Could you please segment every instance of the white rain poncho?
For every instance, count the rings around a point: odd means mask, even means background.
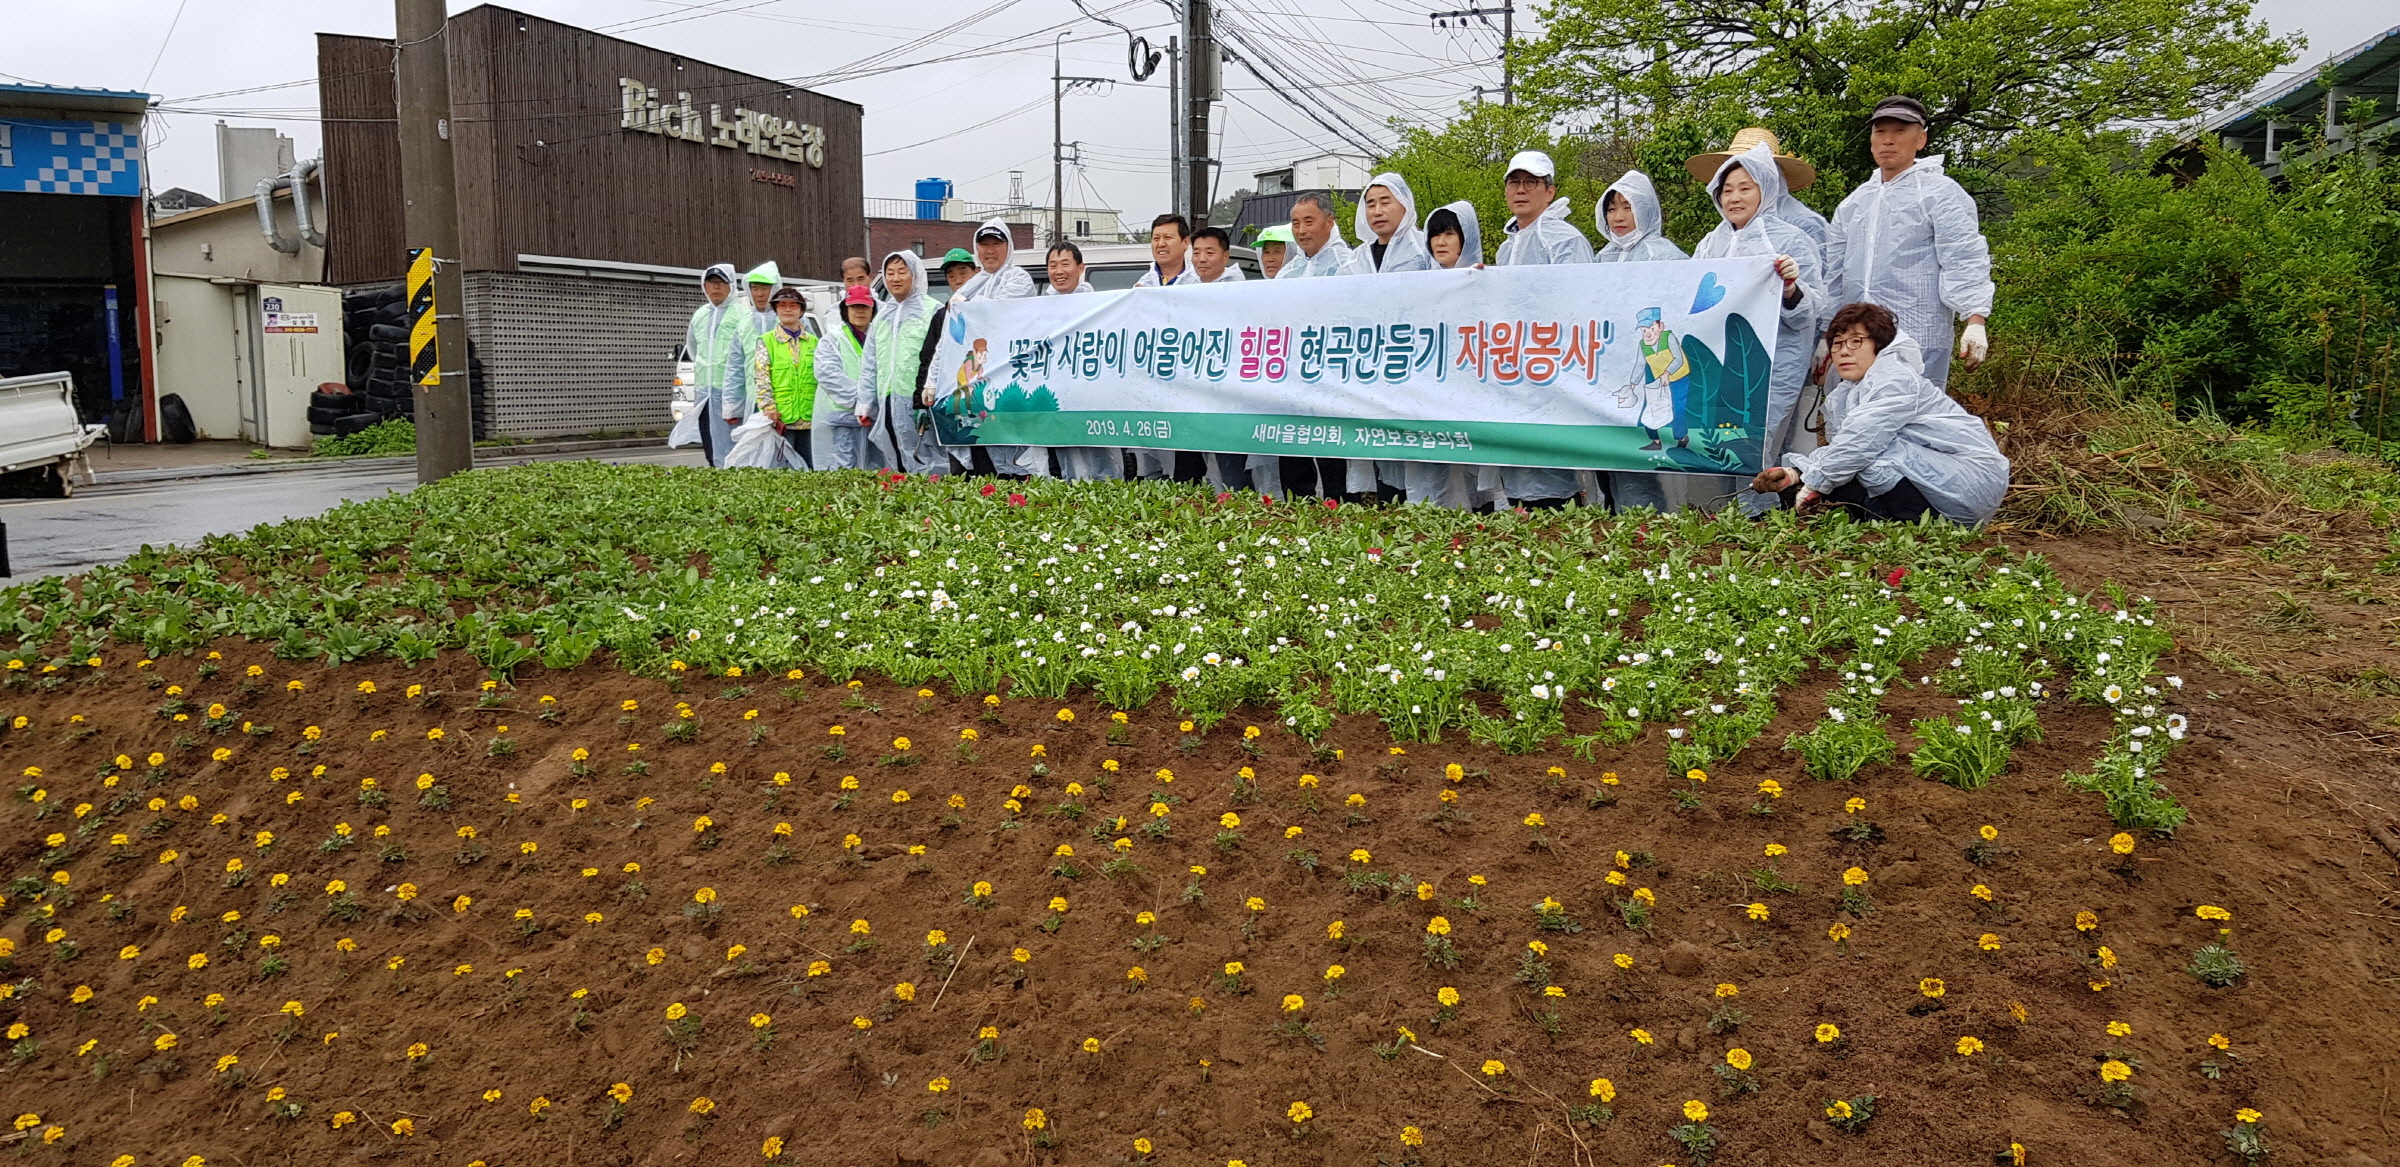
[[[1354,210],[1354,231],[1360,241],[1341,268],[1341,274],[1389,274],[1433,269],[1434,264],[1421,229],[1416,226],[1417,212],[1413,191],[1401,175],[1387,172],[1374,176],[1362,191],[1361,199]],[[1374,249],[1376,238],[1370,225],[1365,202],[1365,191],[1378,186],[1386,188],[1400,204],[1403,215],[1378,264]]]
[[[1038,292],[1029,274],[1015,264],[1013,233],[1005,222],[994,218],[977,227],[977,236],[990,229],[999,230],[1010,251],[996,270],[981,269],[954,293],[949,302],[953,305],[982,301],[1032,297]],[[984,447],[997,474],[1048,477],[1049,450],[1045,447],[991,445]],[[971,464],[971,450],[965,446],[951,449],[950,454],[961,465]]]
[[[1504,240],[1492,262],[1493,266],[1549,265],[1592,262],[1593,250],[1589,242],[1570,222],[1571,200],[1563,197],[1554,200],[1529,227],[1520,227],[1513,217],[1504,225]]]
[[[1248,277],[1239,264],[1229,258],[1227,264],[1220,276],[1213,280],[1199,280],[1196,282],[1222,284],[1244,282]]]
[[[778,327],[777,316],[771,307],[753,308],[748,317],[742,351],[745,355],[739,377],[729,373],[726,385],[739,387],[739,393],[720,401],[731,425],[738,426],[758,410],[756,394],[752,385],[749,356],[757,351],[759,341]],[[743,276],[736,293],[748,305],[752,288],[762,284],[771,290],[781,285],[779,266],[771,260],[759,265]],[[734,411],[738,402],[739,412]]]
[[[1775,205],[1773,211],[1777,216],[1797,226],[1823,249],[1830,234],[1828,220],[1788,191]]]
[[[1123,476],[1123,451],[1116,447],[1062,447],[1054,448],[1061,477],[1067,481],[1118,480]],[[1044,287],[1042,295],[1085,294],[1097,292],[1087,279],[1063,293],[1054,285]]]
[[[1593,259],[1594,263],[1645,262],[1687,259],[1687,254],[1662,234],[1663,214],[1652,180],[1640,170],[1629,170],[1606,190],[1595,209],[1595,224],[1604,243]],[[1611,196],[1623,199],[1631,208],[1635,221],[1634,229],[1622,235],[1611,234],[1606,221],[1608,202]]]
[[[1132,286],[1136,288],[1155,288],[1165,286],[1181,286],[1201,283],[1200,278],[1191,265],[1187,248],[1178,275],[1172,279],[1162,279],[1161,269],[1155,258],[1147,270]]]
[[[2010,464],[1984,423],[1920,373],[1922,354],[1919,344],[1903,330],[1880,352],[1861,382],[1840,381],[1826,398],[1825,411],[1830,437],[1828,444],[1811,452],[1786,455],[1784,464],[1800,473],[1806,487],[1823,494],[1855,479],[1870,495],[1883,495],[1905,478],[1946,520],[1979,527],[1996,513],[2008,488]]]
[[[842,321],[819,341],[814,364],[817,387],[813,424],[810,431],[812,460],[816,468],[827,470],[860,468],[865,430],[857,423],[863,380],[864,349],[862,339],[854,335],[846,321]]]
[[[746,391],[748,367],[743,342],[748,330],[739,273],[729,264],[713,264],[703,273],[703,286],[711,278],[721,279],[730,286],[724,304],[704,303],[696,309],[687,328],[685,344],[694,366],[696,425],[707,428],[709,450],[718,466],[731,448],[731,433],[717,402],[730,377],[735,378],[735,392]]]
[[[1555,199],[1530,226],[1522,226],[1512,217],[1504,227],[1505,235],[1492,266],[1524,266],[1591,263],[1594,255],[1587,239],[1570,223],[1571,201],[1564,197]],[[1513,466],[1484,468],[1478,479],[1479,490],[1504,489],[1508,498],[1533,501],[1575,497],[1582,489],[1575,470]]]
[[[1456,269],[1472,268],[1483,261],[1478,216],[1472,201],[1460,200],[1440,207],[1427,217],[1425,229],[1429,253],[1434,221],[1446,211],[1457,224],[1462,241],[1460,257],[1451,268]],[[1436,260],[1433,265],[1438,270],[1443,266]]]
[[[1820,251],[1802,229],[1768,212],[1786,192],[1781,172],[1768,148],[1762,144],[1728,159],[1710,180],[1707,188],[1714,203],[1729,172],[1737,166],[1748,172],[1761,189],[1760,210],[1739,230],[1724,220],[1699,242],[1692,256],[1697,259],[1789,255],[1799,267],[1798,302],[1780,311],[1780,325],[1774,351],[1767,413],[1761,439],[1761,466],[1775,464],[1790,443],[1796,409],[1813,358],[1817,321],[1827,313]],[[1745,490],[1739,496],[1746,509],[1757,514],[1774,507],[1777,498]]]
[[[1832,240],[1827,249],[1828,288],[1833,306],[1870,301],[1893,312],[1901,329],[1925,344],[1925,376],[1937,385],[1945,384],[1955,345],[1955,320],[1991,313],[1995,292],[1989,246],[1981,232],[1974,198],[1944,172],[1942,155],[1925,156],[1887,183],[1878,171],[1852,191],[1836,210]]]
[[[866,468],[891,468],[910,473],[945,472],[950,462],[927,428],[919,429],[916,403],[919,356],[935,307],[925,291],[923,263],[913,250],[902,249],[885,256],[883,267],[900,258],[912,273],[911,293],[880,313],[868,330],[861,365],[860,413],[868,418],[869,432],[864,464]]]
[[[1337,224],[1332,227],[1325,245],[1313,256],[1305,253],[1296,238],[1287,248],[1285,265],[1277,274],[1276,279],[1320,277],[1341,274],[1343,265],[1347,262],[1351,249],[1342,237]]]

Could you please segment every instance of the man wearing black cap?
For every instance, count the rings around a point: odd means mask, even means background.
[[[1928,142],[1928,117],[1921,101],[1894,95],[1877,103],[1870,120],[1870,150],[1879,171],[1851,192],[1837,209],[1824,253],[1833,304],[1875,303],[1893,312],[1902,330],[1921,344],[1925,357],[1924,377],[1938,385],[1946,384],[1953,349],[1971,370],[1989,355],[1985,323],[1994,299],[1990,254],[1971,195],[1944,173],[1942,155],[1918,156]],[[1964,319],[1966,328],[1953,339],[1954,321]]]

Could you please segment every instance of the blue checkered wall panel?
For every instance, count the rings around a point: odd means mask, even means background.
[[[139,197],[143,192],[143,147],[140,123],[50,121],[0,118],[0,192],[48,193]]]

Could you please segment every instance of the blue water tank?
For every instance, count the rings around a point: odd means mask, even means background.
[[[937,220],[942,218],[942,203],[952,196],[953,185],[949,180],[938,178],[919,179],[915,184],[916,218],[923,220]]]

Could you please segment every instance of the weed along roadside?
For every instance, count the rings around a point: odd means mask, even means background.
[[[2375,1012],[2376,874],[2313,822],[2352,823],[2339,784],[2279,779],[2304,761],[2299,720],[2219,696],[2240,682],[2181,654],[2145,599],[1952,529],[1282,505],[1155,484],[1040,484],[1015,497],[962,481],[757,473],[553,464],[465,474],[416,492],[11,590],[0,758],[18,776],[7,812],[7,999],[21,1131],[100,1162],[337,1155],[391,1143],[502,1165],[574,1140],[604,1156],[810,1162],[873,1138],[897,1161],[1477,1162],[1536,1133],[1573,1162],[2151,1162],[2265,1148],[2327,1162],[2358,1148],[2375,1076],[2350,1035]]]

